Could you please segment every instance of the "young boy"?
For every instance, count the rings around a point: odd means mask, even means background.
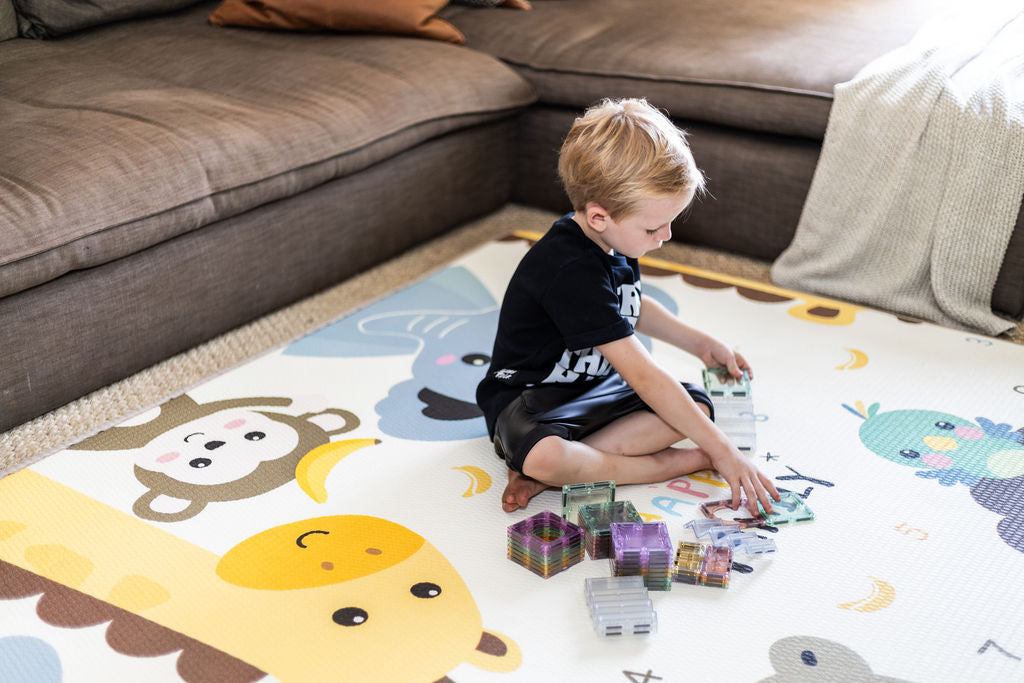
[[[671,238],[670,223],[684,211],[704,182],[682,133],[663,114],[642,99],[603,100],[575,121],[560,150],[559,173],[575,212],[561,218],[522,258],[503,299],[490,368],[476,391],[496,452],[509,466],[509,480],[501,501],[507,512],[526,506],[530,498],[549,486],[604,480],[625,484],[660,482],[705,468],[715,468],[731,486],[733,510],[737,508],[742,490],[753,513],[759,500],[768,511],[779,495],[772,482],[741,454],[713,422],[713,405],[703,389],[678,381],[657,365],[634,334],[634,330],[673,344],[701,359],[709,367],[726,368],[734,378],[751,369],[745,359],[721,342],[681,322],[659,303],[641,293],[638,258]],[[672,445],[688,437],[700,448],[682,449]]]

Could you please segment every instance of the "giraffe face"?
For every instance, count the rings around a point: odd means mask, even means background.
[[[242,541],[225,554],[218,565],[216,574],[231,584],[287,596],[288,614],[281,614],[281,625],[301,623],[311,647],[321,648],[314,656],[328,656],[338,663],[339,680],[398,680],[425,679],[425,672],[439,679],[464,660],[488,670],[508,670],[517,666],[518,650],[514,644],[483,630],[480,614],[469,589],[448,560],[421,536],[400,525],[379,518],[357,515],[314,518],[272,528]]]

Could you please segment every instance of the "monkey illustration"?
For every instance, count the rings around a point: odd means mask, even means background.
[[[277,411],[256,409],[291,406],[293,399],[276,397],[235,398],[200,404],[185,394],[163,404],[154,418],[141,424],[114,427],[71,447],[80,450],[122,450],[135,452],[134,475],[148,490],[135,501],[133,511],[138,517],[159,522],[177,522],[196,517],[209,503],[251,498],[270,491],[294,479],[298,462],[312,451],[329,443],[330,437],[350,431],[361,423],[350,411],[330,408],[295,416]]]

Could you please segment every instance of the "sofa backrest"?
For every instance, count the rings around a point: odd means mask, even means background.
[[[123,20],[139,18],[173,11],[196,4],[200,0],[90,0],[86,2],[68,2],[64,0],[13,0],[17,9],[19,34],[26,38],[52,38],[92,27]],[[0,0],[4,4],[11,4],[12,0]]]
[[[0,42],[18,36],[17,20],[13,6],[12,0],[0,0]]]

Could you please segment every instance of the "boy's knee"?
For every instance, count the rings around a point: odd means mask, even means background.
[[[551,435],[540,440],[528,451],[523,464],[523,474],[539,481],[546,482],[553,480],[559,471],[564,454],[564,440],[557,436]]]

